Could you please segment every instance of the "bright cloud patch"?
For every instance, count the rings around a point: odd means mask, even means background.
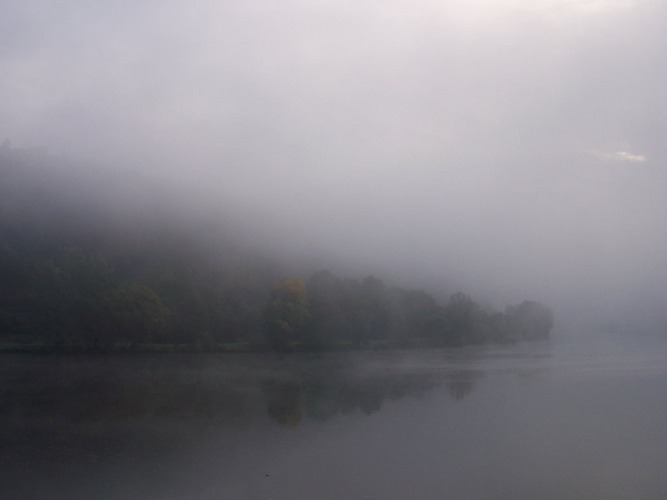
[[[632,153],[625,151],[609,152],[597,151],[593,150],[595,151],[591,151],[592,154],[602,159],[610,161],[621,162],[642,163],[648,161],[648,158],[645,156]]]

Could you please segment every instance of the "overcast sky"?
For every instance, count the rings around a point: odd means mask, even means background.
[[[0,140],[10,137],[15,147],[46,146],[52,152],[90,159],[100,164],[140,170],[206,198],[224,200],[273,228],[266,245],[330,256],[403,277],[448,282],[501,304],[530,297],[562,304],[576,300],[604,313],[667,308],[667,174],[665,168],[667,117],[667,4],[657,0],[212,0],[98,1],[4,0],[0,17]]]

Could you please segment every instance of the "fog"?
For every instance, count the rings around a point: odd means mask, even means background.
[[[553,305],[559,323],[574,330],[584,323],[653,333],[664,326],[667,268],[665,141],[667,84],[665,4],[650,0],[470,0],[466,2],[419,0],[256,1],[60,2],[6,0],[0,18],[0,140],[7,136],[17,148],[40,146],[92,168],[126,178],[137,174],[177,196],[186,208],[231,214],[254,231],[254,242],[269,252],[380,276],[436,290],[461,289],[499,308],[529,297]]]

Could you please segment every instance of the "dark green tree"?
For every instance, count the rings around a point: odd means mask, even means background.
[[[479,306],[468,296],[462,293],[457,293],[451,296],[450,301],[445,310],[448,323],[450,327],[450,333],[446,343],[450,345],[462,345],[476,342],[477,332],[476,325],[479,314]]]
[[[507,323],[508,334],[512,340],[538,340],[547,338],[554,325],[553,314],[550,308],[538,302],[532,301],[525,301],[520,304],[507,307],[505,315]]]
[[[341,308],[341,281],[329,271],[323,270],[315,273],[309,278],[306,287],[310,313],[310,320],[308,324],[306,341],[313,349],[332,347],[336,342],[345,337],[350,328],[349,322]]]
[[[270,346],[276,350],[283,351],[292,349],[295,342],[303,342],[304,329],[310,316],[304,281],[299,278],[293,277],[281,280],[274,285],[266,311],[267,333]]]
[[[134,344],[146,342],[162,334],[167,324],[169,312],[158,295],[151,289],[144,285],[137,283],[128,283],[114,288],[106,292],[104,299],[104,307],[106,311],[109,328],[113,330],[112,335],[113,339],[128,341]]]

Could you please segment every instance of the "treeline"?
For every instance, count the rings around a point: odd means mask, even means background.
[[[500,312],[485,311],[468,296],[457,293],[444,305],[424,291],[391,287],[371,276],[360,280],[341,278],[325,270],[306,278],[279,279],[285,271],[268,258],[255,256],[215,236],[220,229],[206,225],[193,229],[192,220],[173,221],[158,204],[120,203],[128,196],[99,191],[111,188],[69,177],[66,170],[49,168],[49,157],[26,158],[6,152],[0,155],[0,339],[4,344],[33,343],[58,348],[102,349],[163,344],[191,349],[288,350],[313,350],[359,347],[427,345],[454,346],[545,338],[553,325],[550,309],[535,302],[525,302]]]
[[[90,349],[157,344],[181,345],[199,349],[238,348],[244,350],[315,350],[358,347],[433,345],[454,346],[547,338],[553,323],[552,314],[544,305],[528,301],[507,308],[504,313],[486,311],[465,294],[457,293],[445,304],[440,304],[424,290],[409,290],[385,285],[381,280],[371,276],[361,279],[342,279],[327,271],[316,272],[305,282],[299,278],[286,278],[271,286],[250,271],[226,273],[219,269],[196,269],[184,262],[162,262],[158,259],[139,267],[118,268],[101,253],[89,254],[76,247],[54,249],[53,255],[39,257],[3,251],[0,258],[0,330],[6,339],[37,340],[56,347],[78,346]]]
[[[468,296],[461,293],[454,294],[446,304],[439,304],[433,296],[422,290],[409,290],[385,285],[381,279],[369,276],[361,280],[340,278],[327,271],[321,271],[312,275],[305,284],[300,278],[288,278],[274,284],[265,314],[267,338],[271,347],[277,350],[288,350],[297,346],[315,349],[330,348],[342,345],[357,346],[394,346],[427,345],[459,346],[472,344],[503,343],[546,338],[553,326],[553,316],[548,307],[530,300],[507,308],[504,313],[486,311]]]
[[[40,256],[3,252],[0,258],[0,330],[7,340],[32,338],[56,346],[80,346],[97,350],[120,345],[136,346],[149,343],[183,344],[198,348],[213,349],[216,343],[252,342],[259,345],[262,332],[262,308],[267,295],[265,288],[253,282],[253,277],[242,273],[224,274],[222,270],[199,268],[188,263],[163,261],[123,263],[97,252],[90,254],[78,247],[54,249],[52,255]]]

